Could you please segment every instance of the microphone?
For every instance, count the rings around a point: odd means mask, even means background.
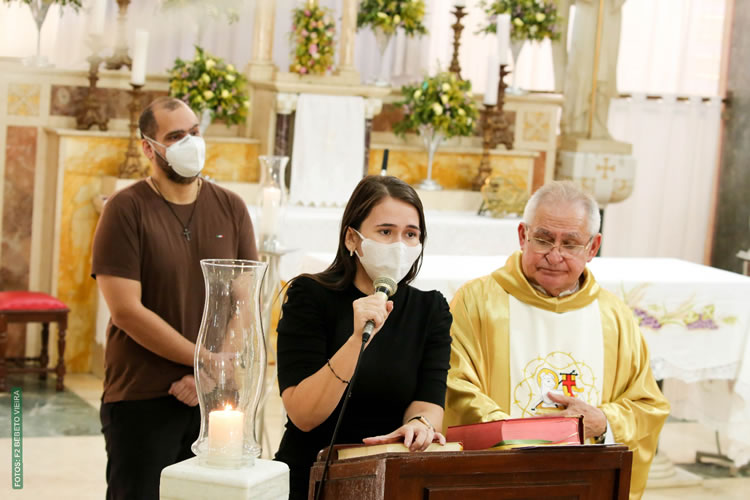
[[[396,292],[397,288],[397,283],[392,278],[383,276],[385,277],[380,277],[374,280],[373,284],[375,289],[374,295],[382,297],[384,301]],[[362,338],[363,338],[363,343],[366,343],[374,330],[375,324],[373,320],[368,320],[364,326]]]

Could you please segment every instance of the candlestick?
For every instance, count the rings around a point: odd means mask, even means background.
[[[456,19],[455,23],[451,25],[454,32],[453,49],[452,59],[449,70],[454,73],[460,78],[460,74],[461,70],[459,60],[460,38],[464,27],[461,22],[462,18],[468,14],[464,12],[465,2],[456,1],[454,4],[455,8],[453,12]]]
[[[495,93],[497,104],[493,106],[486,104],[481,116],[482,124],[483,150],[477,174],[472,181],[472,189],[478,191],[493,172],[489,160],[489,150],[495,147],[499,144],[503,144],[510,151],[513,147],[514,136],[510,131],[508,122],[503,109],[506,85],[503,79],[510,73],[506,69],[506,65],[504,64],[499,66],[499,81],[496,88]]]
[[[92,34],[87,41],[92,53],[87,59],[89,63],[89,85],[86,96],[81,107],[76,111],[76,128],[80,130],[87,130],[96,124],[102,132],[108,130],[108,116],[97,93],[98,69],[103,60],[98,54],[101,43],[101,37]]]
[[[132,61],[128,53],[128,48],[126,36],[127,18],[127,11],[130,0],[117,0],[118,8],[117,28],[115,48],[113,55],[106,60],[106,69],[116,70],[125,67],[131,68]]]
[[[511,19],[509,14],[501,14],[497,16],[497,28],[496,32],[498,56],[498,64],[508,64],[508,52],[510,48],[510,23]]]
[[[141,108],[141,92],[142,85],[136,85],[131,82],[132,91],[128,91],[131,97],[131,101],[128,107],[130,119],[128,127],[130,131],[128,145],[124,162],[119,166],[118,175],[121,178],[129,178],[133,179],[144,178],[149,175],[149,169],[151,168],[142,161],[141,153],[138,146],[140,142],[137,134],[138,126],[138,119]]]
[[[223,410],[214,410],[209,413],[208,426],[208,449],[211,457],[222,458],[230,458],[237,459],[242,457],[243,451],[243,434],[244,416],[243,412],[234,409],[229,405]]]
[[[143,30],[136,30],[135,35],[135,41],[134,45],[131,78],[131,83],[134,85],[144,85],[145,81],[147,57],[148,39],[149,33]]]

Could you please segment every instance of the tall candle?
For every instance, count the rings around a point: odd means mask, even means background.
[[[498,56],[498,64],[508,64],[508,53],[510,46],[510,23],[511,19],[509,14],[502,14],[497,16],[497,30],[496,34],[497,38]]]
[[[93,4],[91,8],[91,30],[92,34],[99,35],[103,34],[106,15],[106,0],[92,0]]]
[[[486,106],[495,106],[497,102],[499,79],[499,66],[497,54],[495,52],[494,47],[492,47],[489,54],[488,61],[486,83],[484,97],[483,101]]]
[[[279,188],[272,186],[263,187],[263,196],[261,218],[261,226],[260,235],[272,235],[276,234],[277,230],[281,199],[281,191]]]
[[[244,435],[243,437],[244,415],[242,411],[234,410],[229,405],[225,410],[214,410],[209,413],[208,430],[208,445],[210,455],[215,457],[232,458],[242,458]]]
[[[131,83],[135,85],[144,85],[146,72],[147,54],[149,32],[142,30],[136,30],[135,35],[135,39],[132,62]]]

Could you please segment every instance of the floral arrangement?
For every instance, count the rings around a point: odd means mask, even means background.
[[[396,104],[402,107],[404,114],[404,118],[395,124],[393,129],[396,134],[403,136],[407,131],[418,130],[422,127],[429,126],[436,132],[447,138],[455,136],[467,136],[473,133],[478,114],[476,105],[471,95],[471,83],[467,80],[460,80],[453,72],[442,72],[434,76],[425,78],[423,82],[416,86],[404,85],[401,90],[404,100]]]
[[[412,36],[416,34],[427,35],[427,29],[422,23],[425,12],[425,0],[363,0],[360,4],[357,19],[357,27],[369,26],[374,30],[380,30],[387,35],[392,35],[399,27],[403,28],[407,35]]]
[[[162,5],[164,9],[177,9],[188,8],[199,9],[203,11],[196,14],[200,16],[207,15],[215,19],[219,18],[221,14],[225,15],[228,23],[231,24],[239,20],[239,11],[242,6],[242,0],[162,0]]]
[[[231,65],[226,63],[221,59],[208,54],[201,48],[196,45],[196,54],[193,60],[187,61],[177,58],[174,66],[170,71],[170,95],[181,99],[199,114],[204,110],[210,110],[212,119],[223,120],[227,125],[245,123],[250,103],[247,94],[247,79]]]
[[[44,3],[54,4],[58,4],[62,7],[69,6],[73,8],[77,12],[82,6],[82,0],[48,0]],[[33,0],[17,0],[23,3],[31,5]],[[6,3],[9,3],[14,0],[2,0]]]
[[[496,16],[500,14],[511,14],[511,38],[516,41],[535,40],[540,41],[546,38],[557,41],[560,37],[557,25],[559,19],[556,6],[552,1],[532,0],[482,0],[480,5],[487,15],[489,19],[488,25],[481,30],[490,33],[496,33]]]
[[[312,1],[308,1],[307,6],[298,8],[293,11],[293,23],[290,38],[297,44],[292,53],[293,59],[289,68],[291,72],[302,74],[322,74],[332,69],[334,57],[334,42],[335,24],[328,9],[322,8]]]

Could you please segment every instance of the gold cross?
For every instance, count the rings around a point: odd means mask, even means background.
[[[609,171],[614,172],[616,168],[614,165],[609,165],[607,156],[604,160],[604,165],[598,165],[596,166],[596,170],[604,170],[603,174],[601,178],[605,180],[609,178],[608,177],[607,172]]]

